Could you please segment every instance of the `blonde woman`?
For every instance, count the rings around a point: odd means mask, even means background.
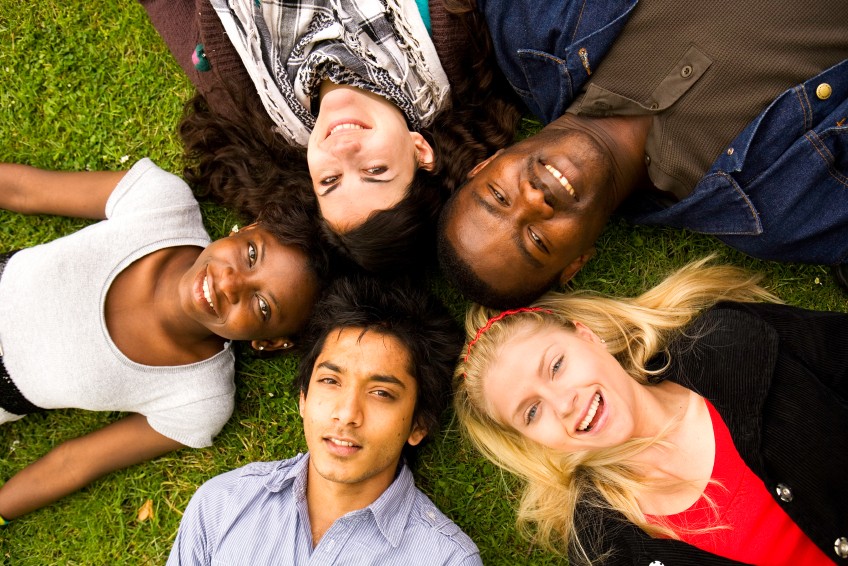
[[[635,564],[819,564],[848,558],[848,490],[840,489],[848,463],[848,316],[755,302],[776,300],[752,277],[732,267],[707,267],[704,260],[681,270],[636,299],[613,299],[587,293],[549,294],[529,308],[500,312],[474,307],[466,319],[467,343],[456,372],[455,406],[465,433],[488,458],[525,482],[517,519],[527,533],[546,546],[567,553],[572,563]]]

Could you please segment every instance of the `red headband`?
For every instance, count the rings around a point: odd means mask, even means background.
[[[494,323],[499,321],[508,316],[521,313],[530,312],[543,312],[549,314],[553,312],[548,309],[537,307],[522,307],[522,308],[507,310],[503,311],[497,315],[489,318],[485,325],[478,330],[473,340],[470,341],[468,345],[467,351],[464,357],[464,362],[467,362],[469,358],[472,346],[477,342],[484,332],[491,328]]]

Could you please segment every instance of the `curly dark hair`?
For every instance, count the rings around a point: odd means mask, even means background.
[[[441,303],[427,290],[412,284],[407,278],[390,280],[373,277],[361,273],[334,281],[314,310],[304,338],[307,350],[299,363],[296,381],[299,390],[307,395],[315,363],[323,349],[327,338],[332,332],[350,328],[392,336],[406,347],[410,361],[409,373],[416,379],[418,389],[413,420],[426,428],[429,439],[438,429],[440,417],[450,401],[451,393],[451,375],[462,345],[462,335],[456,322]],[[404,453],[408,460],[414,460],[417,447],[406,445]]]
[[[186,103],[179,131],[190,164],[184,170],[184,176],[199,196],[207,196],[251,219],[256,218],[269,202],[275,202],[286,208],[291,202],[313,216],[317,215],[317,204],[306,160],[306,149],[290,144],[274,131],[274,124],[267,115],[258,98],[245,100],[235,92],[231,95],[238,100],[237,107],[229,110],[226,114],[214,111],[201,94],[197,94]]]

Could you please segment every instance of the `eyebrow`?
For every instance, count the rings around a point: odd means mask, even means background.
[[[319,196],[323,197],[327,195],[337,189],[340,185],[340,183],[335,183],[326,189],[323,193],[319,193]]]
[[[380,179],[373,177],[367,176],[363,176],[359,178],[364,182],[369,183],[389,183],[395,180],[397,176],[387,179]],[[326,189],[323,193],[319,193],[319,196],[323,197],[327,195],[335,190],[341,186],[341,181],[332,185]]]
[[[533,256],[527,247],[525,242],[520,233],[516,232],[512,237],[512,240],[520,253],[531,265],[537,268],[543,268],[544,266],[540,261]]]
[[[405,390],[408,388],[405,383],[396,377],[390,374],[373,374],[368,377],[368,381],[373,382],[385,383],[395,385]],[[330,361],[323,361],[315,368],[326,368],[333,372],[341,374],[347,373],[345,369]]]

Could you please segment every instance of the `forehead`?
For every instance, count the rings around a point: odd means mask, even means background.
[[[526,319],[513,324],[500,335],[491,352],[491,358],[484,369],[483,388],[484,392],[505,385],[509,387],[521,385],[521,376],[525,375],[530,367],[531,363],[537,364],[538,360],[532,356],[541,342],[542,334],[548,329],[546,324]]]
[[[410,374],[411,360],[408,348],[397,338],[390,334],[359,327],[332,329],[327,336],[322,349],[316,360],[315,368],[323,362],[331,362],[350,376],[392,375],[405,382],[415,384],[415,378]]]
[[[278,331],[284,335],[297,332],[305,323],[317,297],[318,287],[315,275],[309,266],[307,254],[298,246],[281,243],[268,229],[258,226],[250,231],[242,231],[236,234],[245,240],[258,240],[262,244],[257,251],[261,255],[257,260],[262,269],[263,288],[268,289],[272,300],[278,301],[277,317]]]

